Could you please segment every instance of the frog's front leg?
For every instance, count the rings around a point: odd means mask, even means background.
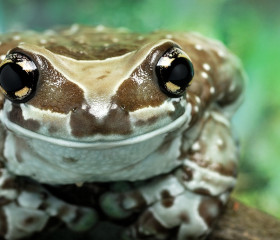
[[[96,215],[94,211],[87,208],[77,207],[64,202],[52,196],[40,185],[29,180],[24,179],[12,176],[6,169],[2,168],[0,170],[0,238],[9,239],[21,239],[43,230],[52,220],[56,219],[55,223],[59,225],[64,224],[70,229],[76,231],[81,231],[86,230],[92,226],[96,220]]]
[[[113,193],[107,193],[101,199],[101,204],[105,212],[112,217],[123,218],[136,213],[141,213],[137,220],[125,232],[123,238],[136,240],[145,239],[203,239],[210,231],[227,201],[228,196],[235,184],[236,180],[236,171],[238,155],[235,142],[232,139],[229,123],[223,115],[217,112],[210,112],[198,126],[203,129],[190,149],[184,149],[183,141],[188,141],[189,134],[184,134],[181,149],[181,155],[178,161],[182,161],[181,166],[168,175],[159,176],[132,190],[121,194]],[[193,129],[191,131],[197,131]]]

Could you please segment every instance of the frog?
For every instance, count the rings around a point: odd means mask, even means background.
[[[231,119],[243,100],[245,75],[241,62],[224,44],[195,32],[176,32],[159,30],[148,33],[138,33],[122,28],[113,28],[102,26],[86,26],[76,24],[39,32],[31,30],[1,34],[0,39],[0,154],[0,236],[5,239],[37,239],[59,228],[87,239],[121,239],[125,240],[156,239],[188,240],[193,239],[206,239],[222,212],[236,183],[239,155],[238,141],[234,134]]]

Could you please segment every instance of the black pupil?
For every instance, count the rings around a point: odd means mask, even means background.
[[[3,89],[7,92],[15,92],[22,89],[26,86],[26,84],[28,81],[28,74],[24,71],[22,69],[19,65],[12,63],[7,63],[9,64],[5,64],[2,69],[0,75],[0,84]]]
[[[169,81],[175,83],[177,85],[181,85],[183,83],[185,84],[188,79],[189,75],[189,69],[186,64],[187,63],[175,63],[175,66],[172,67],[169,77]],[[179,83],[182,82],[181,84]]]

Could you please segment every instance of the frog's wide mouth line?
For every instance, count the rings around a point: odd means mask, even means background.
[[[98,140],[90,142],[91,141],[86,142],[63,139],[56,138],[43,135],[24,128],[14,123],[9,121],[6,115],[2,113],[0,116],[2,122],[6,127],[10,131],[19,135],[33,139],[38,140],[44,141],[56,145],[72,148],[85,148],[104,149],[129,145],[140,143],[160,135],[166,134],[175,130],[190,122],[191,110],[191,106],[188,102],[185,112],[178,118],[167,125],[158,129],[156,129],[150,132],[124,139],[107,141],[102,141]]]

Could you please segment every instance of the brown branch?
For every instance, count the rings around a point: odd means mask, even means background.
[[[237,201],[232,199],[229,203],[225,212],[218,221],[214,231],[206,240],[280,240],[280,221],[273,217],[253,208],[251,208]]]

